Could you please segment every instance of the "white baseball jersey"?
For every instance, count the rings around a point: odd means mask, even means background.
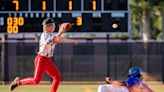
[[[54,50],[55,48],[55,44],[53,40],[53,39],[55,36],[51,33],[47,32],[43,32],[41,35],[39,43],[39,50],[38,54],[39,54],[46,57],[53,57]]]

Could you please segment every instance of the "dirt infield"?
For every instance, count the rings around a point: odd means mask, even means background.
[[[87,84],[81,83],[83,84],[76,83],[72,84],[69,82],[64,82],[63,84],[63,81],[59,87],[58,92],[97,92],[97,88],[100,82],[94,83],[96,84],[90,84],[92,83]],[[31,85],[21,86],[15,89],[13,92],[50,92],[51,86],[52,85],[45,83],[47,84],[43,83],[45,84],[35,85]],[[152,89],[156,92],[164,92],[164,84],[163,84],[159,82],[147,82]],[[7,85],[0,85],[0,92],[9,92],[9,84]]]

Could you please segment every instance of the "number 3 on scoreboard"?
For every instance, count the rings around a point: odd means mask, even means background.
[[[77,27],[78,26],[82,26],[82,18],[83,17],[79,16],[75,19],[77,19],[76,22]]]

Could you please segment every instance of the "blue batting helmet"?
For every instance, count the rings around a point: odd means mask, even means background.
[[[141,75],[142,71],[140,67],[133,67],[129,69],[128,77],[129,76],[134,76]]]

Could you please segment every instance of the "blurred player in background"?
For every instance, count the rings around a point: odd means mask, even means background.
[[[61,37],[57,34],[58,35],[54,36],[55,24],[53,19],[49,18],[48,18],[44,20],[42,24],[43,26],[43,33],[41,35],[39,43],[39,50],[38,54],[35,59],[34,63],[35,69],[34,76],[33,78],[29,78],[21,79],[18,77],[12,82],[10,86],[10,90],[13,91],[16,87],[20,85],[33,84],[39,84],[39,83],[43,76],[45,72],[51,77],[53,78],[52,86],[51,91],[52,92],[56,92],[61,80],[61,76],[56,66],[53,62],[53,59],[52,59],[55,47],[58,43],[72,43],[76,44],[79,43],[75,40],[68,39]],[[60,28],[60,26],[59,25],[59,30],[64,30],[64,32],[69,29]],[[61,33],[60,34],[61,36]]]
[[[98,92],[152,92],[154,91],[150,88],[149,88],[147,84],[143,83],[142,78],[143,80],[142,71],[140,67],[132,67],[129,71],[128,78],[127,80],[121,81],[112,80],[110,77],[106,77],[106,80],[107,84],[101,85],[98,87]]]

